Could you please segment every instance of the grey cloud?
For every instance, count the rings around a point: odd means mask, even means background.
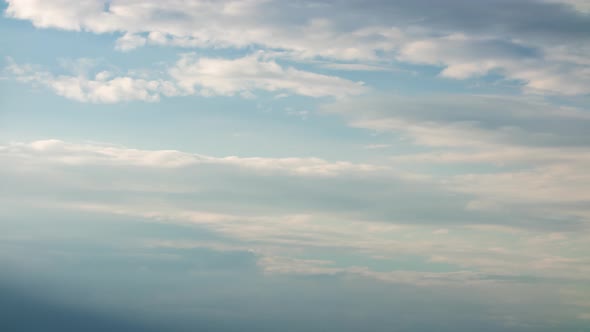
[[[105,15],[108,20],[108,14],[127,15],[134,19],[147,19],[156,24],[175,22],[180,27],[185,23],[196,24],[192,22],[194,10],[198,10],[202,13],[214,15],[216,19],[222,18],[222,22],[251,24],[257,22],[261,26],[302,25],[314,19],[327,18],[343,29],[356,29],[362,26],[419,26],[432,29],[440,33],[477,32],[486,35],[500,34],[511,39],[522,38],[554,39],[561,42],[572,39],[585,40],[590,31],[590,17],[565,4],[528,0],[511,1],[507,0],[482,1],[454,0],[434,3],[424,0],[413,1],[405,0],[386,1],[382,0],[362,1],[356,0],[334,1],[223,1],[215,3],[206,1],[184,2],[173,2],[164,7],[160,6],[145,7],[138,2],[124,3],[117,1],[110,2],[110,12],[105,14],[99,2],[80,2],[70,4],[66,2],[43,5],[54,11],[66,10],[69,14],[60,24],[57,20],[52,22],[51,11],[42,15],[29,5],[19,0],[9,0],[8,15],[18,18],[29,19],[42,25],[79,26],[90,29],[99,29],[98,24],[91,19],[92,15]],[[123,22],[114,17],[110,23],[123,25],[111,27],[117,30],[132,22]],[[150,26],[131,26],[127,31],[149,31]],[[137,9],[137,14],[132,15],[128,10]],[[235,11],[227,10],[236,5]],[[70,19],[73,24],[66,24]],[[138,15],[149,15],[142,18]]]
[[[412,168],[449,163],[462,166],[461,175],[449,176],[440,173],[436,168],[425,171],[430,176],[443,182],[448,190],[477,197],[466,206],[470,211],[497,211],[496,218],[501,216],[512,222],[521,215],[533,216],[529,221],[525,218],[516,223],[532,225],[549,225],[556,222],[568,227],[588,227],[590,212],[586,207],[590,201],[590,179],[587,175],[587,170],[590,165],[590,141],[586,133],[590,127],[589,110],[559,107],[539,100],[511,97],[469,96],[451,96],[430,96],[408,97],[384,96],[343,101],[325,106],[324,111],[344,116],[351,126],[396,134],[410,139],[411,143],[422,146],[426,151],[418,153],[393,155],[391,160],[396,166]],[[484,165],[485,169],[472,168],[474,164]]]
[[[433,95],[416,97],[373,95],[325,105],[323,111],[343,115],[354,125],[377,130],[390,130],[406,134],[419,140],[424,137],[418,132],[412,133],[412,126],[423,126],[439,130],[448,129],[450,135],[456,135],[454,144],[461,145],[460,141],[478,140],[483,144],[498,144],[555,147],[590,147],[590,139],[587,134],[590,129],[590,110],[569,108],[548,103],[538,99],[494,96],[456,95]],[[398,121],[399,125],[387,126],[390,120]],[[472,130],[469,132],[461,132],[461,128]],[[428,135],[424,131],[422,135]]]
[[[358,0],[347,1],[347,6],[361,13],[377,15],[382,22],[400,21],[404,24],[430,27],[442,33],[465,32],[471,33],[475,32],[484,35],[500,35],[510,38],[533,38],[540,41],[549,39],[560,42],[575,40],[584,40],[590,32],[590,17],[580,12],[576,12],[572,7],[565,4],[551,3],[532,0],[490,0],[480,1],[458,0],[449,0],[433,3],[427,0],[397,0],[393,1],[381,0],[367,2]],[[338,2],[332,1],[333,8],[338,8]]]
[[[14,195],[31,195],[42,197],[52,191],[66,197],[79,196],[81,202],[86,197],[91,201],[96,200],[107,203],[122,201],[134,203],[139,195],[150,201],[164,201],[169,199],[181,209],[211,209],[225,213],[271,214],[276,215],[306,213],[319,213],[345,218],[367,219],[403,223],[419,222],[424,223],[455,222],[468,219],[463,208],[467,201],[436,187],[434,183],[412,180],[385,167],[358,168],[353,164],[335,173],[296,172],[277,169],[279,160],[261,158],[258,166],[250,167],[239,162],[205,161],[208,157],[198,157],[196,162],[189,160],[190,156],[182,157],[168,154],[156,164],[150,153],[141,158],[125,160],[138,151],[129,150],[111,151],[104,155],[104,149],[97,146],[84,146],[66,145],[65,149],[58,148],[45,151],[28,151],[24,146],[2,152],[4,164],[3,177]],[[30,179],[17,187],[14,179],[21,178],[15,173],[18,162],[27,166]],[[315,164],[314,160],[293,160],[288,163],[297,169],[300,162]],[[423,201],[428,201],[429,209],[422,209]],[[23,153],[30,156],[21,159]],[[170,157],[172,164],[166,161]]]

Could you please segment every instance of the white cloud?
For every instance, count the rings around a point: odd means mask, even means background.
[[[496,150],[500,146],[517,149],[525,147],[548,148],[571,148],[573,153],[590,145],[590,141],[585,133],[590,121],[587,110],[556,106],[536,98],[471,95],[423,95],[414,97],[394,95],[367,95],[357,98],[350,98],[325,105],[321,108],[325,112],[345,116],[351,126],[385,132],[391,132],[407,136],[417,144],[430,147],[465,148],[479,149],[476,153],[483,152],[484,147]],[[500,152],[506,155],[511,154],[510,150]],[[449,151],[437,151],[444,154]],[[475,151],[467,150],[470,154]]]
[[[473,174],[456,176],[451,182],[453,187],[457,190],[476,194],[485,199],[507,206],[522,204],[537,206],[537,210],[546,215],[551,213],[564,219],[573,221],[571,217],[577,215],[590,222],[590,212],[586,206],[590,200],[590,176],[586,175],[587,164],[582,167],[578,165],[559,164],[552,166],[540,166],[525,171],[507,172],[487,174]]]
[[[396,69],[385,66],[368,64],[356,63],[327,63],[322,65],[322,67],[336,70],[351,71],[369,71],[367,72],[376,71],[395,71]]]
[[[174,150],[139,150],[115,146],[91,144],[74,144],[52,139],[30,142],[32,143],[13,143],[0,149],[0,153],[13,154],[28,159],[35,159],[40,158],[47,161],[69,165],[109,165],[132,166],[164,168],[177,168],[202,164],[231,166],[266,172],[271,172],[275,171],[294,175],[311,176],[334,176],[351,172],[369,173],[374,172],[379,173],[389,169],[384,166],[365,164],[357,164],[345,161],[330,162],[319,158],[273,158],[228,156],[224,157],[216,157],[192,154]]]
[[[509,79],[523,82],[526,92],[573,95],[589,93],[590,75],[586,58],[588,45],[586,36],[590,26],[587,15],[580,15],[564,6],[557,6],[547,1],[509,3],[499,6],[482,2],[468,11],[461,1],[451,1],[443,8],[433,8],[422,1],[411,3],[401,1],[379,2],[360,7],[354,1],[330,2],[315,4],[281,1],[226,0],[213,2],[201,0],[187,1],[175,0],[163,2],[151,0],[135,1],[72,1],[8,0],[7,16],[31,21],[37,27],[80,31],[85,30],[97,33],[123,33],[116,43],[116,49],[126,51],[145,45],[152,45],[209,48],[238,48],[253,47],[280,51],[290,59],[308,60],[314,58],[336,59],[351,62],[324,64],[338,70],[381,70],[396,59],[411,63],[420,63],[444,67],[441,76],[458,79],[497,73]],[[581,10],[586,7],[583,1],[565,0],[557,2],[570,4]],[[256,64],[260,70],[271,70],[268,64]],[[283,73],[287,77],[300,74],[286,69]],[[216,84],[217,93],[226,92],[227,82],[223,88]],[[314,81],[318,77],[306,77]],[[506,11],[515,13],[507,16]]]
[[[472,38],[462,35],[451,35],[443,37],[410,42],[401,48],[398,58],[403,61],[427,64],[444,67],[440,74],[444,77],[456,79],[464,79],[485,75],[492,72],[501,73],[509,79],[522,81],[527,92],[536,93],[575,95],[590,93],[590,70],[587,65],[578,63],[572,59],[562,55],[559,61],[549,61],[541,55],[541,50],[529,47],[522,43],[508,42],[501,40]],[[552,60],[558,60],[556,56]]]
[[[100,72],[92,78],[82,72],[75,76],[71,75],[56,75],[30,65],[19,65],[13,62],[7,68],[19,81],[48,88],[56,94],[79,102],[100,103],[114,103],[130,101],[137,101],[154,102],[159,101],[161,95],[177,95],[178,91],[172,82],[159,79],[148,79],[132,76],[124,76],[112,77],[111,73],[104,71]]]
[[[590,13],[590,3],[586,0],[542,0],[551,3],[564,4],[570,6],[576,10],[586,14]]]
[[[142,37],[142,36],[126,33],[126,34],[118,39],[116,43],[116,49],[123,51],[127,51],[132,50],[141,46],[144,46],[146,43],[146,38]]]
[[[459,205],[446,201],[453,211],[438,211],[436,201],[446,199],[443,190],[434,183],[401,182],[392,169],[348,163],[330,162],[313,158],[251,158],[202,156],[174,150],[149,151],[104,144],[74,144],[54,139],[24,143],[14,143],[0,146],[0,179],[5,186],[0,187],[0,194],[10,193],[10,203],[21,209],[25,206],[82,211],[86,214],[110,214],[144,219],[149,222],[168,223],[204,228],[221,236],[243,250],[247,249],[260,257],[259,264],[266,273],[316,275],[335,275],[373,279],[391,283],[430,286],[519,284],[528,278],[538,279],[546,286],[549,279],[566,283],[588,281],[590,264],[583,254],[571,249],[580,248],[589,240],[587,232],[543,230],[521,222],[516,213],[510,213],[511,219],[490,225],[485,211],[467,215],[469,222],[463,225],[452,219],[460,217],[462,201],[457,198]],[[328,252],[337,248],[340,253],[365,257],[366,261],[392,268],[385,270],[338,260],[311,258],[321,250]],[[407,209],[408,215],[424,213],[425,207],[435,210],[428,221],[408,222],[403,215],[390,210],[392,206]],[[151,242],[152,246],[187,248],[212,245],[196,241]],[[421,264],[418,270],[403,265],[409,256],[412,260],[410,266]],[[435,271],[441,263],[450,267],[450,272]],[[397,196],[393,188],[401,189]],[[363,211],[364,202],[370,208]]]
[[[261,55],[253,55],[235,59],[203,58],[185,54],[174,66],[170,67],[167,75],[156,73],[151,75],[156,77],[150,79],[132,72],[119,76],[107,71],[101,71],[94,75],[87,75],[87,69],[74,73],[77,75],[57,75],[31,65],[20,65],[9,59],[8,71],[19,81],[47,87],[55,93],[66,98],[81,102],[100,103],[113,103],[129,101],[139,101],[154,102],[159,101],[161,96],[174,96],[199,94],[205,96],[221,95],[226,96],[239,96],[243,98],[255,98],[255,91],[266,91],[279,94],[288,93],[311,97],[342,97],[361,94],[368,89],[360,82],[355,82],[337,77],[318,74],[289,67],[283,67],[272,60],[265,60]]]
[[[298,213],[310,211],[336,213],[343,218],[358,217],[368,220],[397,220],[439,223],[452,206],[442,203],[450,199],[436,190],[436,186],[411,176],[408,172],[396,172],[387,165],[356,163],[345,161],[329,161],[318,158],[305,158],[221,157],[205,156],[171,150],[140,150],[95,143],[77,144],[54,140],[26,143],[15,143],[4,146],[0,149],[0,156],[5,166],[2,175],[7,179],[6,188],[10,188],[17,177],[10,175],[20,169],[32,172],[28,182],[35,182],[33,173],[52,174],[38,179],[40,188],[49,188],[53,186],[80,187],[91,192],[98,190],[123,192],[124,196],[137,194],[140,189],[149,192],[192,192],[195,198],[192,202],[198,205],[222,204],[226,213],[233,210],[274,210],[289,213]],[[410,207],[417,204],[423,197],[440,196],[440,203],[432,207],[431,211],[439,211],[435,219],[428,213],[413,214]],[[20,191],[27,192],[27,186],[20,186],[12,194],[17,196]],[[391,200],[403,200],[408,202],[398,205],[391,205]],[[220,194],[224,199],[212,204]]]
[[[35,0],[9,0],[6,12],[9,17],[30,20],[38,27],[71,30],[86,30],[98,33],[115,32],[124,32],[124,36],[117,42],[117,47],[122,50],[129,50],[147,43],[151,44],[187,47],[244,47],[250,45],[264,45],[270,48],[287,49],[306,57],[319,55],[342,58],[374,58],[376,49],[393,47],[391,38],[396,36],[389,29],[376,30],[363,27],[353,28],[345,34],[339,33],[336,26],[330,21],[318,15],[313,15],[313,8],[307,8],[296,3],[292,4],[273,1],[247,0],[243,1],[227,0],[213,2],[200,0],[189,1],[173,0],[163,3],[159,1],[109,1],[105,12],[105,2],[92,0],[82,1],[66,1],[50,2]],[[302,22],[294,22],[288,11],[311,14]],[[145,38],[141,33],[148,33]]]
[[[536,99],[507,97],[475,96],[421,96],[416,98],[389,96],[383,97],[373,96],[340,101],[325,107],[325,111],[343,115],[349,122],[351,126],[387,132],[410,139],[406,144],[421,146],[427,152],[398,154],[390,158],[397,169],[420,169],[434,181],[440,181],[446,189],[470,195],[472,199],[465,205],[465,209],[473,211],[494,211],[521,218],[527,215],[536,220],[560,220],[565,225],[587,225],[590,221],[590,180],[586,171],[590,165],[590,141],[585,133],[590,126],[590,118],[586,110],[559,107]],[[442,164],[453,164],[451,171],[455,175],[440,174],[438,170]]]
[[[372,150],[381,149],[385,149],[391,147],[391,144],[371,144],[363,146],[363,148]]]
[[[191,192],[201,195],[226,193],[228,201],[236,200],[233,208],[265,209],[270,204],[274,208],[294,212],[302,210],[336,214],[343,218],[356,218],[391,222],[441,225],[470,223],[487,224],[504,224],[503,218],[510,218],[513,226],[546,229],[578,229],[590,221],[590,212],[585,203],[590,201],[590,180],[586,174],[588,162],[553,160],[541,165],[529,166],[520,171],[506,170],[472,173],[468,169],[459,175],[444,175],[431,173],[420,176],[403,170],[399,162],[394,169],[390,165],[354,163],[346,161],[328,161],[318,158],[215,157],[170,150],[140,150],[101,144],[76,144],[55,140],[46,140],[27,143],[14,143],[0,147],[0,156],[4,161],[7,173],[15,165],[29,165],[32,170],[44,169],[55,174],[43,180],[43,183],[70,177],[64,169],[84,169],[92,173],[95,168],[109,170],[99,172],[100,176],[87,178],[81,174],[74,176],[89,190],[113,186],[112,190],[156,192],[160,190],[175,192]],[[109,173],[128,175],[107,180],[102,178]],[[423,202],[429,202],[427,211],[421,209]],[[200,185],[191,188],[189,178]],[[149,176],[153,181],[146,183],[142,176]],[[408,168],[413,169],[418,163],[409,163]],[[554,222],[569,219],[572,223]]]
[[[194,55],[184,55],[170,71],[171,76],[177,81],[179,86],[190,92],[195,92],[195,87],[201,88],[201,94],[229,95],[260,90],[275,92],[287,92],[310,97],[342,97],[352,95],[357,95],[366,90],[361,82],[354,82],[333,76],[322,75],[289,67],[283,67],[272,60],[266,60],[260,55],[253,55],[235,59],[229,59],[199,58]]]

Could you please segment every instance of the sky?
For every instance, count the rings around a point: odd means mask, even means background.
[[[435,331],[590,331],[590,37],[590,2],[586,0],[216,0],[1,0],[0,29],[0,331],[253,331],[389,331],[412,332]]]

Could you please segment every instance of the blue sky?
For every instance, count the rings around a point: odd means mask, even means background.
[[[0,320],[1,329],[34,331],[42,326],[52,331],[102,330],[139,331],[359,331],[587,331],[590,324],[590,136],[590,6],[586,0],[389,1],[157,0],[4,0],[0,6],[0,184],[0,308],[10,318]]]

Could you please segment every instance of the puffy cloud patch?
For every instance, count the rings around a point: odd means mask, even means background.
[[[315,98],[322,97],[332,97],[341,98],[347,96],[358,95],[368,90],[362,82],[355,82],[337,77],[319,74],[290,67],[284,67],[272,60],[265,59],[260,54],[234,59],[208,58],[199,58],[194,55],[184,55],[165,73],[155,73],[149,78],[132,72],[118,76],[110,71],[101,71],[91,76],[84,72],[79,72],[74,75],[57,75],[28,64],[20,65],[9,59],[7,70],[19,81],[45,87],[63,97],[81,102],[100,103],[113,103],[131,101],[158,102],[162,96],[194,95],[211,96],[221,95],[226,96],[237,95],[246,98],[253,98],[256,91],[265,91],[283,95],[287,93]]]
[[[13,62],[6,68],[18,81],[44,87],[63,97],[81,102],[98,103],[113,103],[133,101],[155,102],[159,101],[161,95],[173,96],[180,93],[172,82],[160,79],[148,79],[135,76],[116,76],[107,71],[102,71],[91,77],[83,73],[76,75],[57,75],[31,65],[20,65]]]

